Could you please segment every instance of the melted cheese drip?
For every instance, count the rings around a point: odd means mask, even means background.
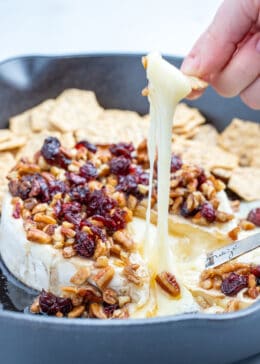
[[[167,271],[173,273],[171,252],[168,233],[168,207],[169,201],[170,179],[171,148],[172,128],[173,116],[177,103],[183,98],[190,93],[191,89],[190,83],[186,76],[182,74],[179,70],[167,62],[157,53],[150,53],[147,57],[147,76],[149,83],[148,87],[149,91],[150,112],[151,122],[148,140],[148,149],[150,164],[150,173],[148,205],[146,220],[147,227],[145,245],[145,257],[149,265],[153,279],[158,272]],[[153,173],[156,151],[156,146],[158,146],[158,205],[157,203],[158,213],[157,232],[155,242],[150,236],[149,231],[151,208],[151,204]],[[171,314],[172,310],[173,300],[159,288],[155,285],[157,304],[157,315]]]

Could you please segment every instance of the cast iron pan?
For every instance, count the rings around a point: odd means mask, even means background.
[[[2,263],[0,282],[0,362],[4,364],[75,364],[80,363],[103,364],[137,364],[141,363],[158,364],[177,363],[222,364],[235,362],[260,352],[260,301],[247,309],[234,313],[218,315],[209,315],[192,313],[176,316],[150,319],[117,321],[104,321],[84,319],[60,319],[29,314],[27,308],[36,292],[25,287],[14,279],[6,270]],[[48,98],[57,96],[64,89],[73,87],[94,90],[100,103],[105,107],[135,110],[142,114],[148,112],[147,100],[140,95],[141,89],[146,85],[145,74],[140,62],[140,55],[86,55],[87,56],[51,57],[27,57],[12,59],[0,64],[0,127],[6,127],[8,118],[29,108]],[[242,104],[238,98],[232,99],[220,98],[210,88],[200,100],[189,103],[196,105],[220,131],[235,117],[260,121],[259,112],[253,111]],[[170,61],[179,66],[182,59],[169,57]]]

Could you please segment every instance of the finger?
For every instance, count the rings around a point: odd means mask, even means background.
[[[195,75],[207,80],[212,73],[218,73],[229,61],[236,49],[238,43],[242,41],[246,35],[257,21],[260,11],[260,2],[252,0],[226,0],[219,9],[212,23],[204,34],[199,39],[182,65],[183,72],[188,74]]]
[[[260,110],[260,77],[258,77],[252,84],[241,93],[241,95],[240,95],[243,102],[253,109]]]
[[[199,98],[203,93],[205,91],[192,90],[191,93],[185,98],[192,100]]]
[[[223,96],[228,97],[232,97],[237,95],[243,90],[249,86],[260,74],[260,32],[253,36],[239,49],[225,68],[211,80],[212,86]]]

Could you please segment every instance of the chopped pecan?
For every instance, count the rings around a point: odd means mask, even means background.
[[[120,308],[127,304],[131,302],[131,300],[130,296],[119,296],[118,299],[118,303]]]
[[[211,289],[213,286],[213,280],[210,278],[209,278],[205,280],[200,282],[200,287],[207,290]]]
[[[77,290],[79,296],[84,298],[86,302],[98,302],[96,303],[102,302],[102,294],[98,288],[90,284],[88,284],[78,288],[78,292]]]
[[[239,224],[239,225],[241,228],[241,229],[246,231],[255,229],[256,225],[255,227],[255,224],[247,220],[241,220]]]
[[[75,274],[71,277],[70,282],[76,285],[80,285],[84,283],[89,278],[90,274],[90,272],[88,268],[86,267],[80,267]]]
[[[34,228],[30,228],[27,232],[27,239],[30,241],[42,244],[50,244],[52,241],[52,237],[48,235],[48,234],[43,231]]]
[[[77,255],[77,253],[75,249],[74,250],[73,246],[67,246],[63,248],[62,253],[64,258],[67,259]]]
[[[64,227],[62,225],[61,230],[61,234],[65,236],[66,237],[71,238],[75,237],[76,233],[73,229]]]
[[[122,309],[118,309],[113,312],[112,318],[115,319],[127,319],[129,317],[129,313],[127,309],[124,306]]]
[[[133,240],[127,231],[128,230],[118,230],[113,234],[113,238],[115,242],[121,245],[121,246],[129,251],[133,248],[134,243]]]
[[[97,241],[95,250],[94,255],[94,257],[95,261],[98,257],[103,256],[107,256],[109,253],[108,248],[105,242],[104,243],[101,239],[97,239],[99,240]]]
[[[138,286],[142,286],[143,285],[143,281],[141,277],[137,274],[136,270],[137,270],[139,266],[134,264],[130,264],[130,265],[125,266],[123,270],[123,274],[127,279],[128,281],[133,283]]]
[[[81,306],[74,307],[68,314],[68,318],[72,318],[81,317],[85,310],[85,306],[83,305],[79,305]]]
[[[180,287],[174,275],[168,272],[161,272],[161,273],[156,275],[156,281],[161,288],[166,292],[171,295],[171,296],[176,297],[180,295]]]
[[[96,261],[95,264],[96,267],[99,268],[103,268],[107,266],[108,264],[108,260],[107,256],[99,256]]]
[[[105,313],[102,305],[98,303],[91,303],[89,306],[89,311],[90,317],[91,317],[102,319],[107,319],[107,317]]]
[[[236,227],[230,231],[229,230],[228,235],[233,241],[234,239],[234,241],[238,239],[238,235],[240,231],[241,230],[239,226]]]
[[[238,311],[239,309],[239,301],[238,301],[234,299],[234,300],[229,301],[227,305],[226,312],[231,312]]]
[[[107,266],[98,272],[93,278],[93,279],[99,288],[102,290],[108,286],[114,275],[114,268],[110,266]]]
[[[29,210],[31,211],[37,204],[37,200],[34,198],[29,198],[25,200],[24,203],[24,208]]]
[[[103,300],[107,303],[112,305],[117,303],[118,302],[118,298],[117,293],[116,291],[110,288],[108,288],[104,290],[103,295]]]
[[[33,302],[30,307],[30,311],[33,313],[38,313],[40,312],[39,297],[36,297],[36,298]]]
[[[40,212],[45,212],[47,210],[48,206],[48,204],[46,203],[40,203],[38,204],[33,208],[32,213],[33,215]]]
[[[56,219],[55,219],[52,217],[39,212],[40,213],[36,213],[33,217],[33,220],[37,222],[42,222],[46,224],[55,224],[57,223]]]
[[[221,211],[216,211],[216,219],[219,223],[220,222],[224,223],[230,221],[234,218],[234,215]]]

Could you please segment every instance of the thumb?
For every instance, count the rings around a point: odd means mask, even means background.
[[[236,50],[238,45],[246,36],[254,24],[256,24],[260,11],[260,1],[248,0],[225,0],[217,12],[213,21],[204,34],[202,34],[185,60],[182,66],[182,71],[187,74],[198,76],[206,80],[210,81],[210,76],[219,72],[225,67]]]

